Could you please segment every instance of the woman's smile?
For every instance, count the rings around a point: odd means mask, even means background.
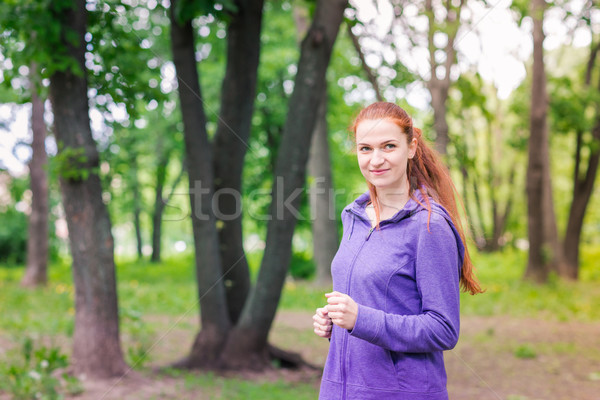
[[[370,170],[370,172],[375,175],[381,175],[390,170],[388,169],[374,169]]]

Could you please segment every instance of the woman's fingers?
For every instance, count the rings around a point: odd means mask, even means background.
[[[326,338],[330,338],[331,336],[331,332],[326,332],[316,328],[314,329],[314,333],[321,337]]]
[[[316,310],[316,314],[322,318],[327,318],[328,311],[327,310],[324,306],[323,308],[317,308]]]
[[[321,337],[326,338],[331,337],[331,332],[333,323],[331,319],[328,314],[327,306],[322,308],[317,308],[314,316],[313,314],[313,321],[314,333]]]
[[[330,325],[322,325],[315,322],[314,324],[313,322],[313,327],[316,329],[320,329],[321,331],[328,332],[332,330],[332,324]]]
[[[353,329],[357,316],[358,306],[351,297],[346,294],[335,292],[325,294],[328,304],[325,308],[328,310],[328,316],[334,324],[346,329]]]
[[[322,325],[328,325],[332,323],[330,318],[326,309],[322,308],[324,309],[317,309],[316,313],[313,317],[313,321],[314,321]]]

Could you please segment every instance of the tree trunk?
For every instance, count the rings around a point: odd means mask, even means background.
[[[327,120],[327,90],[325,89],[319,106],[316,123],[312,139],[308,164],[308,172],[314,179],[309,191],[313,236],[313,258],[316,264],[316,283],[323,286],[332,284],[331,263],[337,251],[339,244],[336,208],[333,193],[333,186],[329,150]]]
[[[447,155],[447,148],[450,142],[448,125],[446,117],[446,102],[448,97],[449,85],[436,78],[432,78],[428,85],[431,96],[431,104],[433,109],[434,119],[433,127],[436,135],[434,145],[435,150],[442,155]]]
[[[320,99],[325,86],[325,74],[347,2],[346,0],[318,0],[313,22],[302,44],[293,94],[290,99],[284,132],[278,155],[272,192],[271,217],[267,229],[266,248],[256,285],[252,289],[239,321],[229,336],[221,361],[227,366],[233,368],[259,368],[267,365],[267,337],[274,318],[291,257],[291,242],[296,222],[299,217],[297,213],[304,184],[310,142],[316,119]]]
[[[161,262],[162,246],[162,218],[165,208],[169,203],[186,170],[185,163],[185,158],[182,162],[181,169],[179,173],[172,183],[169,193],[166,198],[162,196],[165,180],[166,182],[166,172],[164,177],[160,178],[161,172],[157,170],[157,186],[155,190],[155,208],[153,216],[152,247],[152,251],[151,262]],[[165,166],[165,173],[166,171],[166,164]]]
[[[36,86],[31,84],[32,110],[31,120],[33,137],[32,146],[32,157],[29,165],[32,196],[31,213],[29,219],[27,249],[27,266],[21,285],[27,287],[33,287],[46,285],[47,281],[48,246],[48,235],[49,231],[48,222],[49,210],[48,181],[46,169],[47,163],[47,156],[45,148],[46,126],[44,119],[44,100],[38,96]],[[32,72],[36,71],[33,66]]]
[[[50,96],[54,115],[55,133],[59,148],[58,158],[61,162],[61,191],[67,221],[73,265],[73,275],[75,290],[75,325],[73,339],[72,363],[74,371],[93,377],[103,378],[117,376],[126,372],[127,366],[123,358],[119,338],[119,324],[113,248],[113,240],[108,212],[102,200],[101,182],[97,173],[99,165],[99,155],[91,133],[88,110],[87,83],[84,62],[86,22],[87,16],[85,0],[74,0],[68,9],[53,9],[57,20],[61,23],[62,41],[70,56],[74,58],[79,71],[68,70],[55,72],[50,78]],[[77,38],[77,45],[66,38],[74,34]]]
[[[230,320],[235,324],[241,313],[250,289],[249,269],[243,246],[241,197],[242,189],[242,175],[245,155],[248,148],[255,97],[259,59],[263,0],[239,0],[235,2],[239,10],[231,16],[227,34],[227,65],[222,87],[221,109],[214,144],[215,158],[214,162],[218,212],[217,217],[220,223],[219,238],[221,257],[227,297],[227,302]]]
[[[549,136],[547,122],[548,99],[546,89],[546,79],[543,55],[543,16],[545,5],[544,0],[532,0],[533,31],[533,63],[531,105],[530,130],[527,177],[528,220],[529,254],[525,278],[541,283],[546,282],[549,274],[559,256],[557,243],[556,224],[553,206],[549,156]]]
[[[134,158],[132,162],[133,171],[129,172],[133,175],[133,184],[132,188],[133,200],[133,208],[134,226],[136,238],[136,247],[138,258],[140,260],[143,256],[143,242],[141,228],[141,218],[140,220],[141,212],[141,200],[138,176],[137,175],[137,159]]]
[[[186,368],[214,366],[229,331],[231,324],[229,319],[221,268],[221,260],[215,216],[213,212],[212,201],[214,190],[212,153],[206,130],[206,122],[195,57],[194,29],[192,25],[191,16],[176,15],[177,2],[172,0],[170,9],[171,27],[171,41],[174,64],[176,68],[179,85],[178,89],[183,119],[185,147],[189,182],[196,266],[196,275],[198,283],[198,296],[200,304],[201,330],[197,335],[189,355],[174,365]]]
[[[596,117],[596,121],[592,130],[592,142],[590,145],[590,154],[588,159],[586,171],[583,177],[580,176],[581,151],[583,145],[582,132],[577,132],[577,136],[573,196],[569,212],[568,224],[562,246],[563,250],[563,262],[558,272],[561,276],[571,279],[577,279],[579,270],[579,250],[581,233],[586,210],[593,192],[595,182],[600,161],[600,111],[597,111]],[[592,50],[588,61],[585,79],[586,86],[590,86],[592,73],[600,47],[600,43],[591,49]],[[600,77],[598,77],[597,91],[600,92]]]
[[[495,251],[500,250],[502,245],[500,241],[505,232],[507,222],[512,208],[513,197],[513,193],[514,192],[510,191],[505,204],[503,212],[498,212],[496,217],[493,222],[492,241],[488,250],[491,251]],[[511,168],[509,174],[507,182],[511,183],[514,181],[514,177],[516,173],[516,165],[517,164],[513,163]]]
[[[480,249],[485,246],[485,235],[478,219],[473,210],[470,195],[470,183],[469,175],[466,165],[460,165],[462,189],[462,195],[468,223],[467,226],[471,237],[473,238],[478,249]]]
[[[315,284],[322,286],[327,286],[332,284],[331,269],[331,263],[339,245],[337,219],[333,194],[333,185],[331,173],[331,166],[328,137],[327,114],[328,93],[325,86],[319,107],[310,149],[308,165],[308,173],[314,178],[309,191],[313,239],[313,259],[316,265],[316,271]],[[307,9],[296,5],[294,9],[294,18],[296,25],[298,42],[300,43],[308,30],[310,22]],[[378,99],[382,99],[381,94],[374,75],[366,63],[357,38],[352,32],[349,23],[347,28],[365,71],[370,79]]]
[[[156,180],[155,193],[155,199],[154,210],[152,220],[152,247],[151,262],[156,263],[161,262],[161,241],[162,215],[164,210],[165,204],[163,196],[163,192],[166,179],[166,173],[168,164],[169,156],[162,148],[163,147],[159,144],[157,154]],[[159,143],[161,142],[159,138]]]
[[[435,12],[432,0],[425,0],[425,8],[429,23],[428,28],[428,43],[430,71],[430,78],[427,84],[431,97],[431,103],[434,113],[435,148],[438,153],[444,156],[447,154],[447,148],[450,142],[448,125],[446,117],[447,112],[446,103],[451,82],[450,77],[452,67],[456,62],[456,51],[454,48],[454,43],[460,22],[461,11],[464,4],[464,0],[460,0],[459,4],[455,6],[449,1],[444,3],[446,7],[446,14],[444,23],[445,31],[447,35],[447,43],[444,50],[446,58],[443,66],[436,61],[435,54],[439,49],[434,45],[434,34],[440,30],[435,20]],[[444,73],[442,77],[438,77],[438,68],[444,68]]]

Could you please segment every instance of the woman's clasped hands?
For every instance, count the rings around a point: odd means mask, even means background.
[[[351,297],[346,294],[334,291],[325,295],[328,304],[322,308],[318,308],[313,316],[313,321],[314,331],[319,337],[330,338],[333,324],[345,329],[350,330],[354,328],[358,312],[358,305]]]

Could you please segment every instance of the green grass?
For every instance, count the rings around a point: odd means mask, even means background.
[[[507,315],[532,318],[549,318],[561,320],[600,321],[600,293],[597,289],[600,278],[600,268],[597,261],[600,257],[600,247],[587,247],[582,252],[582,265],[579,282],[567,282],[553,276],[548,284],[540,285],[522,281],[527,254],[516,249],[490,254],[472,254],[478,276],[486,293],[474,296],[461,294],[462,315]],[[74,292],[70,267],[65,261],[50,265],[49,284],[46,288],[35,290],[24,289],[18,286],[23,272],[23,267],[0,267],[0,330],[17,335],[25,331],[33,334],[62,335],[71,336],[73,328],[73,302]],[[117,271],[119,304],[123,315],[157,315],[180,316],[184,314],[192,317],[198,314],[198,297],[196,288],[193,256],[187,255],[169,259],[157,264],[141,261],[123,261],[117,263]],[[308,281],[288,280],[285,285],[280,302],[280,309],[312,311],[325,303],[323,295],[329,288],[317,288]],[[131,323],[138,323],[130,318],[124,318],[124,330]]]
[[[301,382],[287,382],[281,378],[274,381],[271,380],[267,381],[244,379],[220,376],[210,372],[201,372],[170,369],[165,369],[164,373],[169,376],[183,380],[183,388],[187,391],[200,390],[204,396],[214,400],[223,399],[266,400],[280,400],[292,398],[300,400],[317,398],[318,392],[314,384]]]
[[[513,249],[489,254],[472,254],[478,278],[486,292],[475,296],[461,294],[461,310],[464,315],[508,315],[527,318],[549,318],[564,321],[572,320],[589,321],[600,321],[600,293],[597,289],[600,278],[600,267],[597,260],[600,255],[600,248],[584,248],[582,254],[581,279],[577,282],[569,282],[552,275],[545,286],[522,280],[527,260],[527,253]]]
[[[527,344],[522,344],[517,347],[514,351],[514,355],[518,358],[525,359],[532,359],[537,357],[537,353],[536,351],[531,345]]]

